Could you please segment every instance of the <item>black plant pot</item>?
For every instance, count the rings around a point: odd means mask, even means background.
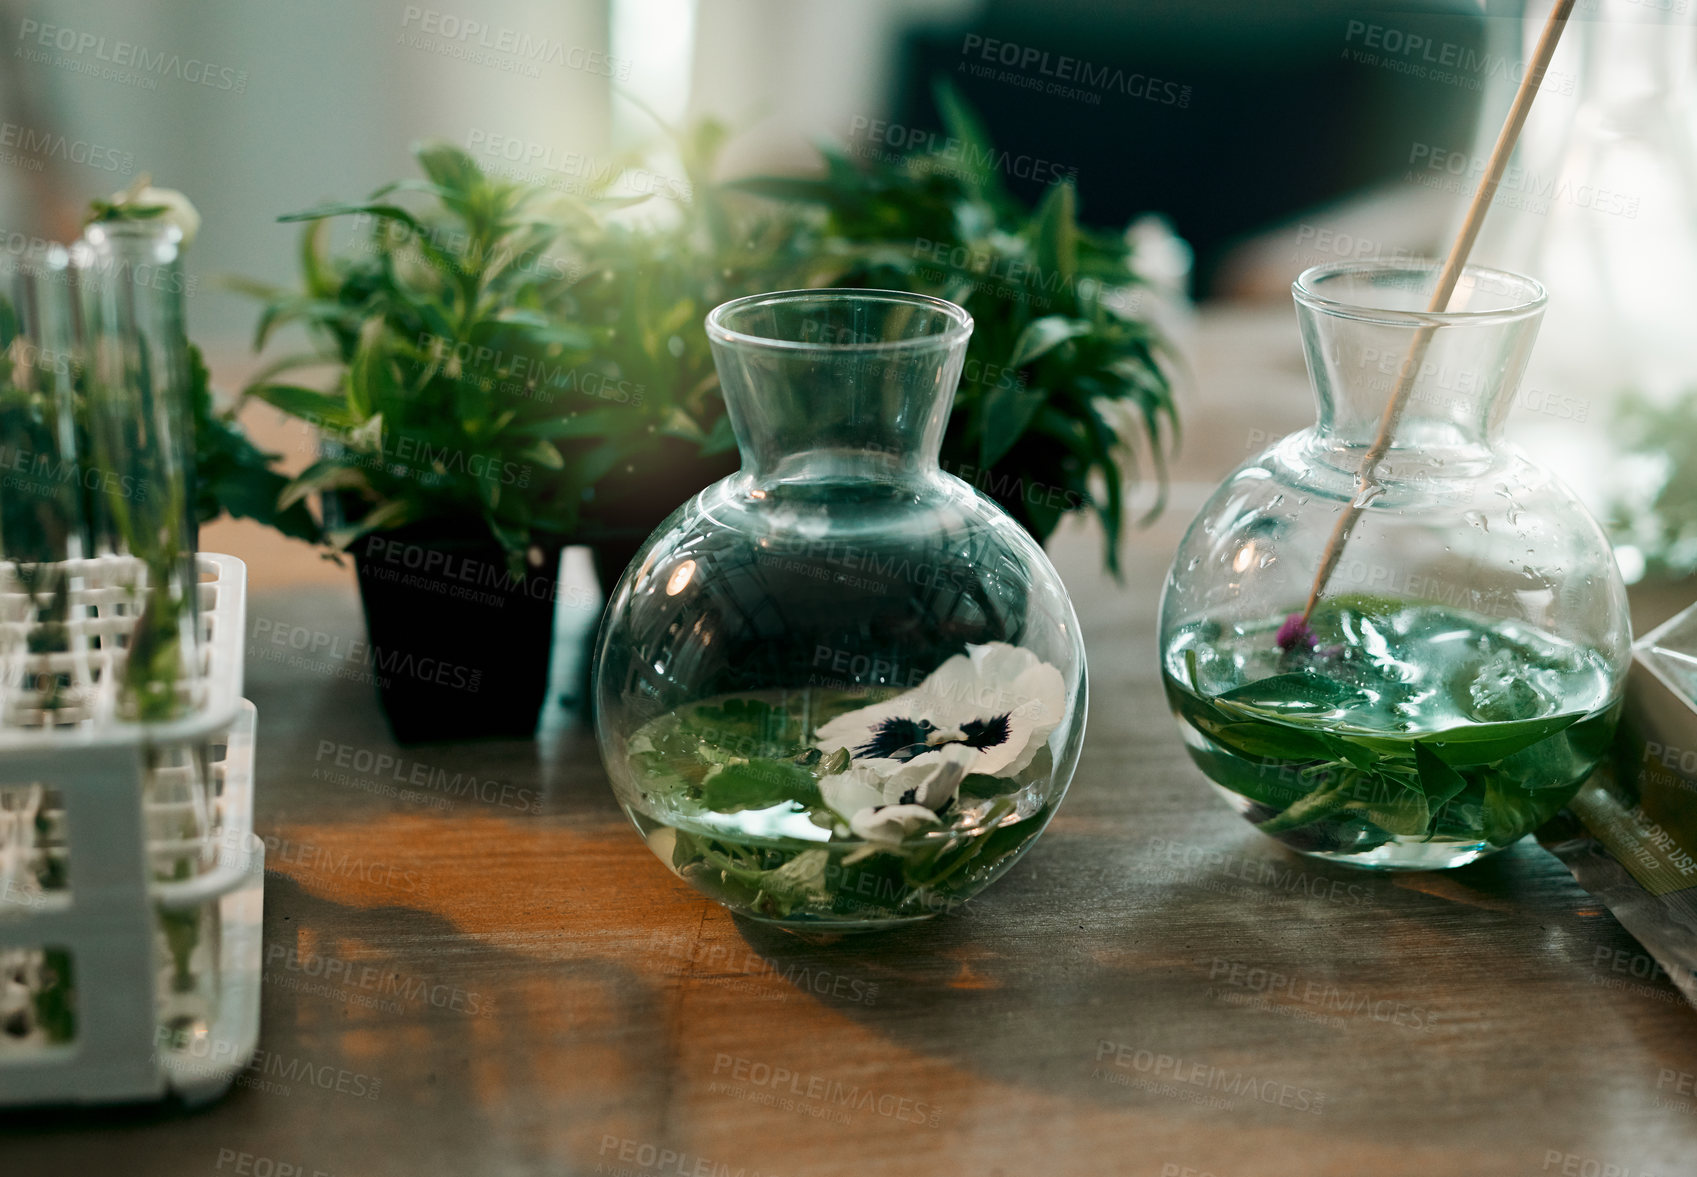
[[[559,559],[563,545],[558,539],[535,544],[530,555],[537,558],[521,578],[510,576],[505,552],[492,538],[472,527],[433,522],[368,535],[355,542],[353,550],[370,645],[370,670],[377,683],[380,701],[395,738],[402,743],[532,736],[548,689]]]

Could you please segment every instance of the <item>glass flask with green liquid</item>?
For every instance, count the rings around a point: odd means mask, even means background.
[[[1424,311],[1437,267],[1356,262],[1310,268],[1293,285],[1306,359],[1320,408],[1316,425],[1282,439],[1229,474],[1194,520],[1178,550],[1164,589],[1159,636],[1164,686],[1194,762],[1237,810],[1261,831],[1304,853],[1370,868],[1425,869],[1463,865],[1517,841],[1563,807],[1609,748],[1622,695],[1631,639],[1625,592],[1609,545],[1598,525],[1564,484],[1502,439],[1502,428],[1534,341],[1546,296],[1536,281],[1514,274],[1469,265],[1443,314]],[[1389,448],[1366,476],[1358,477],[1397,383],[1409,385]],[[1310,608],[1317,572],[1345,513],[1344,541]]]

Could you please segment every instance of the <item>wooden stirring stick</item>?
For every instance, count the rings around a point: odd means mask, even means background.
[[[1480,230],[1540,84],[1545,75],[1576,0],[1557,0],[1542,30],[1533,59],[1526,70],[1458,234],[1451,247],[1426,310],[1432,314],[1445,311]],[[1416,332],[1383,413],[1376,438],[1364,456],[1356,477],[1356,494],[1340,516],[1329,539],[1300,619],[1303,631],[1332,574],[1359,514],[1372,499],[1377,467],[1389,449],[1396,428],[1411,393],[1415,377],[1436,330],[1436,324],[1423,324]]]

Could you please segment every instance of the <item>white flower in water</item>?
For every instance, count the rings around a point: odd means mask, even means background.
[[[916,688],[890,700],[841,715],[818,728],[816,746],[827,752],[846,747],[856,762],[891,761],[906,765],[936,764],[945,748],[962,746],[974,752],[966,772],[1012,778],[1027,767],[1065,715],[1065,685],[1060,671],[1024,648],[1001,642],[967,646],[967,653],[949,658]]]
[[[852,764],[845,772],[822,778],[819,788],[826,804],[846,821],[849,831],[866,841],[892,844],[942,823],[939,814],[950,806],[977,753],[963,744],[954,744],[922,763],[904,763],[887,759]]]

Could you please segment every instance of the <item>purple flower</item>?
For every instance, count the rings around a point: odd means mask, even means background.
[[[1291,613],[1277,631],[1276,642],[1281,649],[1288,652],[1299,646],[1308,649],[1312,649],[1317,646],[1317,638],[1301,613]]]

